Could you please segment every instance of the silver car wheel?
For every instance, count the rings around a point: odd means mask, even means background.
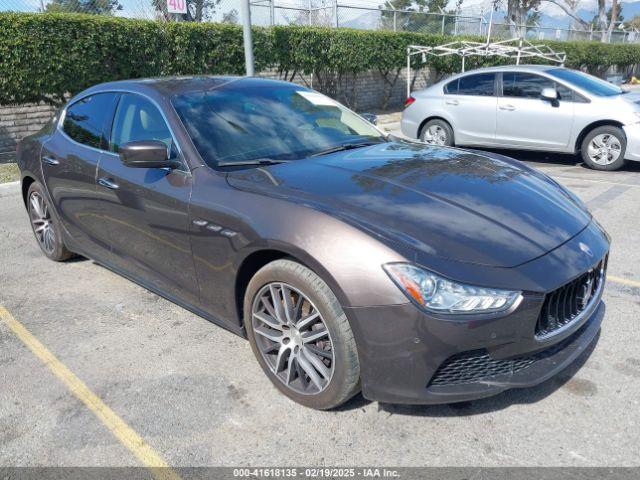
[[[425,143],[437,145],[442,146],[446,145],[447,139],[447,133],[444,128],[439,125],[431,125],[425,131],[423,139]]]
[[[328,329],[319,311],[308,298],[297,289],[285,283],[273,282],[264,286],[254,298],[252,310],[252,325],[256,343],[261,354],[273,374],[286,386],[297,393],[309,395],[321,393],[329,384],[334,373],[334,348]]]
[[[622,147],[619,139],[613,135],[609,134],[599,134],[593,138],[589,144],[587,153],[590,160],[599,165],[608,165],[615,162],[620,156]]]
[[[30,207],[29,210],[33,230],[38,241],[44,251],[50,254],[55,250],[56,244],[56,237],[48,207],[42,196],[36,192],[32,192],[29,198]]]

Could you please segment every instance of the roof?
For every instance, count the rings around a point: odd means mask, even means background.
[[[502,71],[506,70],[513,71],[534,71],[538,72],[542,71],[546,71],[550,69],[565,68],[558,65],[543,64],[539,64],[519,65],[509,64],[511,65],[504,65],[489,67],[484,67],[472,70],[469,70],[463,73],[468,73],[478,71]]]
[[[173,76],[133,79],[108,82],[95,85],[81,93],[82,96],[98,91],[119,90],[127,90],[147,92],[151,91],[156,92],[162,96],[168,97],[189,92],[194,92],[208,90],[222,87],[227,84],[242,82],[254,86],[287,85],[292,85],[291,83],[282,81],[256,77],[225,76],[203,75],[195,76]]]

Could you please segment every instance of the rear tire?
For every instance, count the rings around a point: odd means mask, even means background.
[[[291,399],[307,407],[323,410],[333,408],[347,401],[360,391],[359,377],[360,369],[355,340],[347,318],[336,297],[324,281],[308,268],[291,260],[281,259],[270,263],[258,271],[249,283],[244,299],[245,325],[252,350],[266,375],[279,390]]]
[[[592,169],[604,171],[613,171],[622,168],[626,162],[624,158],[626,150],[626,136],[621,128],[613,126],[602,126],[594,129],[587,134],[583,140],[581,146],[581,155],[584,163]]]
[[[49,203],[42,187],[39,183],[33,182],[29,188],[27,195],[27,206],[33,232],[36,239],[41,250],[49,259],[60,262],[72,258],[75,254],[67,249],[62,239],[62,229],[59,221]]]
[[[420,135],[420,140],[429,144],[441,146],[454,146],[454,133],[452,128],[448,122],[440,119],[433,119],[426,123],[421,130]]]

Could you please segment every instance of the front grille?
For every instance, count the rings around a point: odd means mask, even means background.
[[[585,331],[587,324],[569,337],[547,349],[531,354],[508,359],[493,359],[486,350],[482,349],[460,353],[448,358],[438,369],[430,381],[428,386],[445,386],[469,384],[493,380],[497,377],[518,373],[535,363],[554,355],[565,348]]]
[[[548,337],[573,321],[581,313],[588,308],[591,302],[599,292],[604,275],[606,260],[603,260],[595,267],[586,272],[574,280],[548,294],[545,299],[536,325],[535,334],[538,339]]]

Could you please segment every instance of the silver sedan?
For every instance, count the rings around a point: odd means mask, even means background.
[[[618,170],[629,160],[640,161],[640,94],[627,92],[610,83],[579,71],[549,65],[527,65],[483,68],[450,77],[423,90],[412,93],[407,100],[401,124],[403,134],[432,144],[534,150],[564,153],[581,153],[583,160],[589,167],[600,170]]]

